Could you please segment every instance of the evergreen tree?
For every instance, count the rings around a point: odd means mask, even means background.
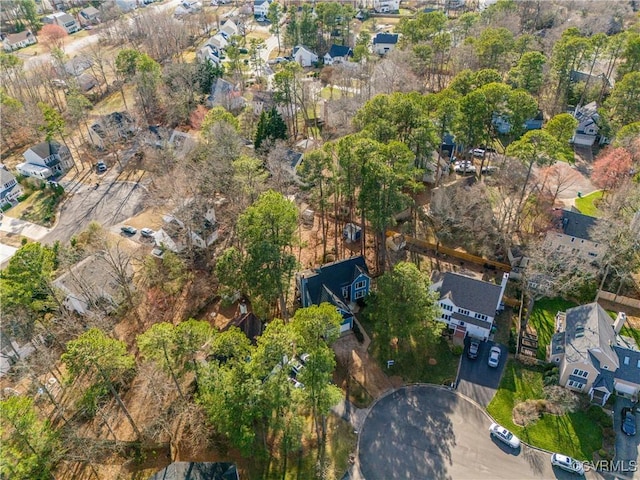
[[[273,142],[279,139],[286,140],[287,138],[287,128],[286,124],[274,106],[270,111],[266,112],[263,111],[258,122],[254,144],[256,150],[260,148],[266,140]]]

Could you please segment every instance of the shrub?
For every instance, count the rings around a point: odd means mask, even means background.
[[[460,345],[455,345],[453,346],[452,346],[451,350],[454,355],[460,355],[463,353],[464,349],[464,347]]]
[[[545,386],[550,386],[557,385],[559,380],[559,376],[558,374],[552,375],[554,374],[550,375],[546,375],[543,380]]]

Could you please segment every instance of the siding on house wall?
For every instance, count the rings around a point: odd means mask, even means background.
[[[593,261],[599,257],[603,250],[603,246],[589,240],[579,238],[556,232],[549,232],[546,239],[552,246],[561,251],[571,252],[587,260]]]

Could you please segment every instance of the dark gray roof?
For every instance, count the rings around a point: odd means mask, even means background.
[[[597,302],[568,309],[566,313],[566,327],[565,358],[569,363],[580,362],[593,363],[589,354],[590,349],[599,349],[608,357],[615,361],[616,357],[611,346],[616,344],[616,335],[612,325],[612,319]]]
[[[463,321],[466,323],[474,325],[490,330],[492,326],[491,322],[481,320],[474,317],[469,316],[460,314],[459,312],[455,312],[450,317],[456,320]]]
[[[565,332],[559,332],[561,333],[556,333],[552,336],[551,341],[550,351],[551,355],[555,355],[559,354],[564,353],[565,349]]]
[[[614,389],[613,373],[606,370],[600,372],[597,378],[593,384],[593,388],[602,390],[606,389],[607,392],[612,393]]]
[[[399,36],[398,34],[384,33],[379,33],[374,37],[373,42],[373,44],[395,44],[398,42]]]
[[[249,339],[251,343],[255,345],[258,337],[263,333],[264,324],[262,322],[254,313],[248,311],[248,313],[240,315],[232,319],[230,323],[222,330],[224,331],[228,330],[232,326],[238,327]]]
[[[590,240],[590,229],[596,224],[597,220],[596,218],[576,212],[567,210],[563,210],[562,225],[563,232],[567,235],[581,239]]]
[[[61,146],[62,145],[54,141],[45,141],[30,147],[30,150],[38,155],[41,159],[45,159],[51,155],[59,153]]]
[[[175,462],[148,478],[151,480],[239,480],[239,476],[235,464],[219,462],[214,463],[208,462]]]
[[[619,367],[615,373],[615,378],[636,384],[640,384],[640,351],[614,346],[614,350],[618,356],[619,362]],[[628,356],[629,360],[625,366],[625,360]]]
[[[299,152],[297,152],[293,150],[288,150],[287,149],[286,154],[285,162],[289,165],[291,169],[295,171],[296,168],[298,167],[302,160],[303,154]]]
[[[353,53],[351,48],[347,46],[337,45],[333,44],[335,45],[332,45],[328,53],[331,58],[352,56],[354,54]]]
[[[339,300],[341,304],[344,300],[341,290],[343,286],[350,285],[357,276],[364,271],[368,276],[368,270],[363,256],[357,256],[346,259],[326,264],[316,269],[298,273],[300,277],[306,279],[306,287],[310,301],[314,304],[319,304],[323,301],[329,301],[335,304],[335,299]]]
[[[500,301],[501,286],[473,278],[449,272],[446,272],[443,276],[442,286],[440,288],[440,299],[447,297],[458,307],[494,317]]]

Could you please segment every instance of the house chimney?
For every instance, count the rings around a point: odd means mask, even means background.
[[[247,307],[246,303],[244,299],[242,299],[239,304],[240,314],[242,315],[246,314],[248,310]]]
[[[619,334],[626,321],[627,315],[626,317],[626,313],[622,312],[618,312],[616,319],[614,322],[613,327],[615,332]]]
[[[502,279],[501,286],[500,294],[496,308],[496,312],[497,311],[501,310],[500,306],[501,306],[502,301],[506,288],[509,277],[509,273],[505,272]]]

